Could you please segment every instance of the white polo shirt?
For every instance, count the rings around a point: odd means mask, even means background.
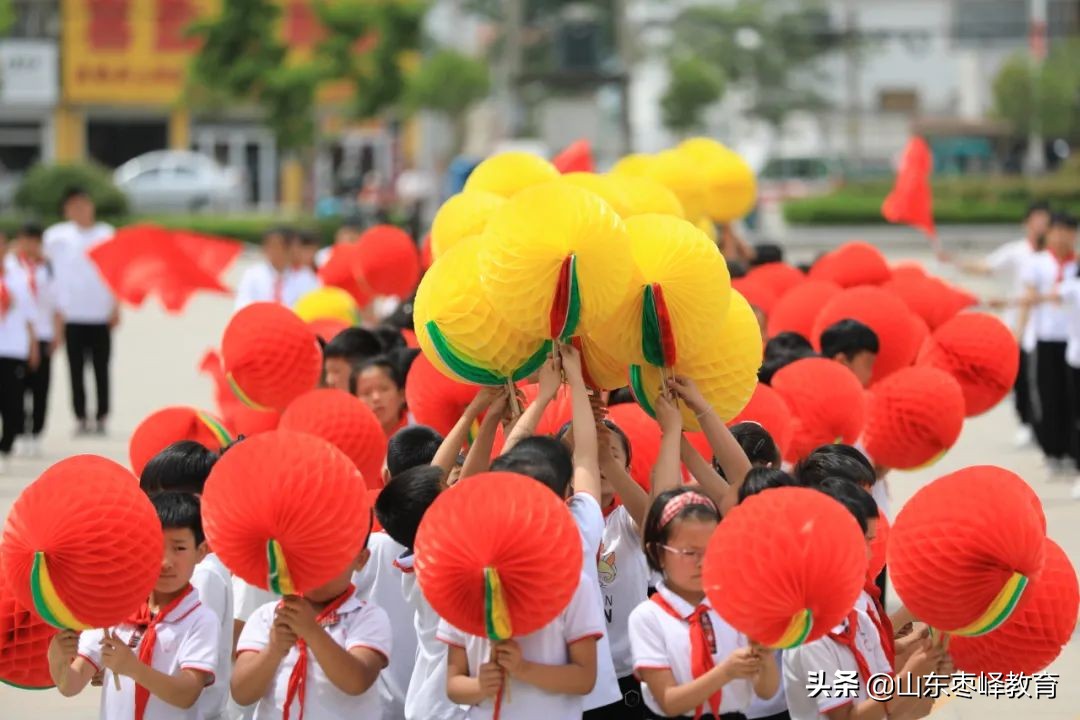
[[[232,674],[232,651],[234,612],[233,592],[231,575],[215,554],[209,553],[204,560],[196,565],[191,581],[203,605],[215,614],[219,628],[217,662],[218,674],[215,684],[204,691],[199,701],[207,720],[224,717]]]
[[[645,669],[669,669],[677,685],[689,683],[694,679],[691,668],[690,626],[686,621],[672,616],[651,599],[639,605],[630,615],[629,628],[635,672]],[[712,623],[716,645],[712,653],[715,664],[720,664],[739,648],[749,646],[749,641],[719,616],[706,598],[701,602],[710,608],[708,616]],[[755,694],[750,680],[734,680],[723,686],[720,713],[746,712]],[[656,587],[658,593],[683,617],[689,616],[695,608],[686,601],[666,588],[662,581]],[[663,715],[660,706],[644,682],[641,693],[646,704],[656,714]]]
[[[233,620],[246,623],[257,609],[268,603],[274,602],[280,599],[274,593],[251,585],[238,577],[232,577],[233,599]],[[230,717],[242,720],[253,720],[256,705],[241,706],[236,703],[229,693],[228,704]]]
[[[57,289],[58,306],[66,322],[80,324],[106,324],[116,306],[116,300],[88,253],[91,248],[113,236],[115,228],[105,223],[97,223],[89,228],[81,228],[72,222],[62,222],[47,228],[43,234],[44,252],[52,265]]]
[[[587,638],[601,638],[605,623],[600,608],[599,591],[595,580],[582,573],[579,585],[567,608],[550,623],[534,633],[514,638],[521,650],[523,659],[536,663],[551,665],[566,665],[569,661],[569,645]],[[509,679],[511,685],[509,703],[504,696],[500,717],[518,720],[570,720],[581,717],[584,710],[583,696],[550,693],[528,684]],[[441,620],[436,637],[446,644],[462,648],[466,651],[470,676],[477,677],[479,666],[490,661],[491,645],[489,640],[468,634]],[[494,716],[494,699],[486,699],[481,704],[468,707],[465,716],[469,720],[491,720]]]
[[[986,258],[986,263],[993,273],[1008,285],[1010,299],[1018,299],[1024,296],[1024,286],[1022,278],[1023,270],[1029,260],[1038,252],[1025,237],[1004,244]],[[1019,313],[1016,307],[1008,307],[1002,315],[1002,319],[1011,330],[1015,328]]]
[[[197,592],[192,592],[164,619],[156,627],[156,639],[151,665],[153,669],[168,675],[175,675],[185,668],[209,673],[216,683],[218,642],[218,621],[212,611],[202,605]],[[135,683],[130,677],[120,676],[120,691],[116,690],[111,670],[104,670],[100,716],[101,720],[131,720],[135,712]],[[143,720],[205,720],[204,705],[200,702],[186,710],[171,706],[151,694]],[[104,630],[92,630],[81,634],[77,653],[97,670],[102,670],[100,643],[104,635]],[[130,645],[137,628],[127,623],[113,628],[117,635]]]
[[[353,575],[352,581],[356,588],[356,597],[375,604],[386,613],[393,633],[395,651],[388,666],[380,675],[376,686],[382,699],[383,719],[388,720],[399,720],[403,715],[406,695],[412,674],[417,648],[417,640],[414,630],[414,610],[403,595],[400,571],[394,567],[394,562],[406,549],[383,532],[373,532],[369,539],[370,558],[362,570]]]
[[[860,702],[870,699],[866,691],[866,678],[859,677],[858,697],[827,697],[825,692],[811,698],[806,686],[814,684],[810,673],[823,673],[824,686],[833,687],[836,673],[840,671],[855,673],[858,669],[854,656],[850,650],[828,637],[783,652],[783,681],[790,715],[793,720],[817,720],[830,711],[852,702]],[[867,613],[867,607],[874,602],[864,591],[856,602],[858,625],[855,642],[865,659],[872,674],[893,672],[882,645],[877,628]],[[846,620],[830,632],[838,634],[844,632],[847,626]]]
[[[1077,266],[1076,261],[1070,261],[1061,266],[1049,251],[1042,251],[1032,256],[1022,271],[1022,279],[1025,289],[1034,288],[1040,296],[1049,296],[1057,293],[1061,281],[1076,276]],[[1061,304],[1053,302],[1042,302],[1032,308],[1029,321],[1033,326],[1034,335],[1037,341],[1065,342],[1068,338],[1068,317],[1065,309]]]
[[[292,268],[286,272],[286,278],[283,302],[290,308],[306,294],[321,287],[321,283],[315,271],[311,267]]]
[[[630,614],[638,605],[647,599],[649,572],[640,537],[633,520],[625,507],[620,505],[611,512],[605,520],[603,539],[599,552],[598,573],[608,634],[615,673],[619,679],[633,674],[633,660],[628,627]]]
[[[395,564],[401,574],[401,584],[404,597],[415,611],[414,630],[418,641],[416,657],[408,687],[404,710],[404,720],[462,720],[467,709],[452,702],[447,697],[446,683],[447,675],[447,645],[436,638],[440,619],[424,597],[414,572],[414,556],[410,553],[399,557]]]
[[[364,719],[380,717],[381,711],[379,694],[372,688],[359,696],[351,696],[342,692],[329,680],[312,653],[308,649],[306,691],[304,701],[304,720],[337,720],[349,718]],[[369,648],[387,658],[391,657],[391,628],[385,612],[381,608],[352,596],[337,611],[335,621],[325,629],[337,644],[349,651],[358,648]],[[279,666],[276,675],[265,696],[257,702],[254,716],[255,720],[281,720],[290,676],[299,658],[298,646],[294,645]],[[237,653],[259,652],[267,647],[278,601],[276,600],[257,609],[245,626],[238,643]],[[291,718],[299,718],[299,699],[294,699],[290,712]]]
[[[0,278],[0,282],[7,291],[10,306],[0,317],[0,357],[11,358],[24,361],[28,359],[30,348],[30,330],[34,317],[34,306],[24,275],[9,272],[5,269],[4,275]]]
[[[1059,291],[1062,301],[1062,306],[1067,316],[1068,322],[1068,337],[1066,353],[1066,361],[1073,369],[1080,369],[1080,278],[1071,277],[1066,279],[1059,285]]]
[[[14,253],[8,253],[4,259],[6,276],[20,275],[24,278],[34,307],[33,318],[33,326],[37,340],[50,343],[55,337],[54,315],[56,311],[56,289],[51,268],[45,263],[24,264]],[[34,280],[33,286],[29,283],[31,272]]]
[[[605,529],[605,521],[598,500],[586,493],[576,493],[568,502],[568,506],[578,528],[582,543],[583,559],[583,571],[596,585],[598,592],[600,588],[599,571],[599,555]],[[593,690],[585,697],[584,710],[590,710],[606,706],[621,700],[622,696],[619,686],[607,631],[606,622],[602,634],[597,643],[597,679]],[[599,609],[604,610],[602,599]]]

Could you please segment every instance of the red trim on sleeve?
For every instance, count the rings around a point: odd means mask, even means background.
[[[347,652],[350,652],[355,649],[366,649],[376,653],[383,658],[385,668],[389,663],[389,657],[385,651],[377,647],[361,643],[357,643],[346,648]]]
[[[465,650],[467,649],[464,645],[440,635],[436,635],[436,639],[441,642],[447,645]]]
[[[102,671],[102,668],[97,665],[90,657],[79,652],[76,657],[84,659],[87,662],[94,668],[95,674]]]
[[[246,653],[257,653],[262,652],[263,648],[238,648],[236,652],[236,657]]]
[[[208,687],[214,684],[216,680],[216,674],[214,670],[209,668],[196,665],[184,665],[180,666],[180,670],[189,670],[209,675],[209,682],[205,683],[205,687]]]
[[[591,639],[599,641],[603,637],[603,633],[590,633],[571,640],[567,641],[567,645],[572,645],[576,643],[580,642],[584,640]]]
[[[640,682],[644,682],[638,673],[639,670],[666,670],[671,671],[671,667],[669,666],[638,665],[633,668],[633,676]]]

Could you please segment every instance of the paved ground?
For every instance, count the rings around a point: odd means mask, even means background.
[[[73,439],[66,362],[56,368],[45,459],[16,461],[9,475],[0,477],[0,517],[5,516],[14,497],[43,469],[60,458],[79,453],[99,453],[126,462],[126,439],[139,420],[153,410],[170,403],[211,407],[212,397],[210,382],[197,374],[196,365],[203,350],[217,344],[231,308],[229,298],[198,297],[181,317],[166,316],[155,306],[127,312],[114,343],[115,410],[109,438]],[[937,476],[969,465],[991,463],[1011,469],[1027,479],[1043,501],[1050,535],[1075,559],[1080,558],[1080,503],[1069,499],[1069,483],[1047,482],[1038,454],[1031,449],[1017,450],[1011,445],[1015,427],[1009,407],[1005,404],[991,412],[967,423],[958,445],[934,467],[917,472],[896,474],[890,481],[895,509],[920,487]],[[1057,700],[959,700],[939,702],[932,717],[942,720],[1069,720],[1080,717],[1080,645],[1075,639],[1049,671],[1061,675]],[[31,693],[0,686],[0,720],[82,720],[96,717],[97,693],[90,692],[70,701],[53,692]],[[893,259],[927,259],[926,245],[904,231],[820,229],[793,239],[794,259],[810,259],[822,243],[856,237],[882,242]],[[966,228],[944,233],[949,246],[981,246],[1008,238],[1013,232]],[[968,283],[977,290],[989,289],[982,283]]]

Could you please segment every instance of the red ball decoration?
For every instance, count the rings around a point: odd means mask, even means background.
[[[949,645],[949,652],[958,670],[975,674],[999,673],[1006,675],[1013,673],[1027,675],[1041,672],[1057,658],[1073,634],[1080,605],[1080,589],[1073,563],[1059,545],[1047,538],[1045,543],[1045,560],[1040,575],[1031,581],[1012,616],[996,630],[980,637],[953,637]]]
[[[347,323],[331,318],[323,318],[310,321],[307,324],[310,330],[319,338],[328,343],[341,332],[350,327]]]
[[[961,385],[966,405],[966,416],[972,417],[988,411],[1004,399],[1013,388],[1019,369],[1018,344],[1013,334],[1001,320],[986,313],[965,313],[956,316],[938,328],[923,346],[916,361],[918,365],[932,367],[948,372]]]
[[[405,389],[407,406],[417,423],[431,427],[445,436],[450,432],[479,391],[479,386],[454,381],[438,371],[424,355],[420,354],[414,360],[407,376]]]
[[[175,406],[156,411],[143,420],[133,433],[129,442],[129,456],[132,468],[136,475],[141,475],[146,463],[162,450],[173,443],[186,440],[195,441],[213,451],[219,451],[233,441],[232,435],[222,422],[208,413],[191,407]]]
[[[880,347],[874,366],[872,382],[877,382],[896,371],[913,363],[919,351],[921,334],[911,312],[901,300],[886,290],[876,287],[856,287],[844,291],[828,302],[820,311],[815,321],[811,339],[816,349],[820,349],[820,337],[827,328],[843,319],[853,319],[870,327],[877,335]]]
[[[958,635],[977,635],[990,632],[1007,619],[1015,604],[1025,593],[1026,584],[1036,579],[1044,561],[1045,522],[1039,509],[1032,504],[1032,491],[1021,478],[1006,470],[990,466],[974,466],[940,478],[920,489],[903,507],[893,522],[886,554],[893,586],[907,608],[919,619],[940,630]]]
[[[851,610],[865,585],[867,562],[865,537],[855,518],[845,507],[820,491],[786,486],[750,497],[725,516],[712,537],[704,559],[703,574],[705,592],[717,612],[736,629],[756,642],[775,648],[790,648],[820,639],[843,620]]]
[[[0,562],[7,584],[20,606],[34,610],[43,620],[56,627],[79,630],[115,626],[135,612],[148,597],[160,575],[164,540],[158,515],[131,472],[111,460],[91,455],[76,455],[54,464],[20,494],[7,517],[0,546]]]
[[[928,273],[920,263],[912,261],[901,261],[892,266],[891,271],[893,280],[900,280],[917,279],[929,277]]]
[[[767,330],[769,337],[774,337],[783,332],[796,332],[809,340],[812,334],[817,316],[822,308],[843,290],[835,283],[811,280],[794,287],[777,301],[768,317]]]
[[[426,271],[434,263],[431,236],[430,232],[423,237],[420,249],[420,258],[421,270]]]
[[[843,244],[818,260],[810,269],[809,277],[814,280],[825,280],[834,282],[844,288],[850,288],[865,285],[880,285],[890,280],[892,273],[885,257],[877,247],[865,242],[856,241]]]
[[[312,389],[318,384],[322,369],[322,353],[314,335],[304,322],[290,310],[275,303],[264,302],[250,305],[237,312],[226,327],[222,342],[222,354],[224,371],[237,396],[246,404],[260,410],[282,409],[298,396]]]
[[[468,478],[441,494],[424,515],[415,540],[415,569],[424,597],[440,617],[467,633],[482,637],[523,636],[543,628],[567,607],[578,587],[582,568],[581,540],[575,523],[563,500],[538,481],[512,473],[487,473]],[[497,631],[498,609],[504,609],[509,625]]]
[[[771,435],[779,450],[782,457],[786,457],[791,444],[793,432],[791,410],[780,394],[773,388],[760,382],[746,407],[729,425],[750,421],[758,423]]]
[[[963,394],[958,383],[947,372],[929,367],[912,367],[903,369],[874,385],[868,393],[866,408],[866,422],[862,441],[867,453],[877,465],[904,470],[920,467],[936,460],[955,444],[962,430],[965,407]]]
[[[748,276],[731,280],[731,287],[738,291],[747,301],[750,305],[757,308],[767,316],[771,311],[778,299],[778,295],[767,285]]]
[[[876,535],[870,546],[871,555],[868,567],[867,576],[867,582],[875,582],[885,566],[890,530],[890,524],[884,513],[879,510],[876,527]]]
[[[355,275],[362,278],[375,294],[408,297],[418,285],[420,274],[420,259],[417,246],[409,235],[399,228],[388,225],[379,225],[366,230],[358,239],[352,267]]]
[[[282,414],[278,429],[285,431],[306,433],[322,439],[335,446],[351,459],[361,473],[369,489],[377,489],[383,486],[382,470],[387,448],[387,439],[379,421],[370,408],[359,398],[337,389],[325,388],[309,391],[292,402]]]
[[[926,277],[901,276],[895,277],[881,287],[900,297],[911,311],[923,319],[932,331],[952,318],[962,311],[978,303],[978,298],[967,292],[951,286],[936,278]]]
[[[49,670],[47,654],[50,641],[58,631],[35,614],[20,605],[0,573],[0,682],[21,689],[46,689],[54,686]]]
[[[771,262],[753,268],[747,273],[747,278],[755,283],[759,283],[769,288],[779,300],[791,290],[805,282],[808,278],[801,270],[783,262]]]
[[[785,460],[795,463],[823,444],[838,442],[853,444],[857,441],[863,429],[865,420],[864,393],[859,381],[850,370],[837,362],[820,358],[804,358],[787,365],[774,375],[771,387],[778,393],[791,410],[792,434]]]
[[[337,243],[331,247],[329,256],[324,264],[318,269],[318,275],[322,284],[327,287],[334,287],[345,290],[353,297],[359,307],[366,307],[373,299],[375,293],[363,278],[357,276],[354,266],[358,264],[357,257],[357,242]]]
[[[325,440],[308,434],[278,430],[249,438],[233,446],[215,465],[207,481],[202,501],[202,516],[207,539],[220,559],[232,573],[252,585],[283,594],[301,594],[319,587],[338,576],[356,559],[363,547],[371,527],[371,507],[363,477],[351,459]]]

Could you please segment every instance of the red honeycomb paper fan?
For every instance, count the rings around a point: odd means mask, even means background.
[[[1000,319],[984,313],[963,313],[940,326],[923,346],[917,359],[917,364],[937,368],[949,373],[957,380],[963,392],[966,405],[966,416],[972,417],[990,410],[1009,394],[1014,384],[1019,370],[1019,355],[1017,342],[1013,334]]]
[[[421,353],[416,357],[411,366],[407,377],[405,390],[407,406],[418,424],[430,426],[445,436],[450,432],[469,404],[475,397],[479,390],[479,386],[455,381],[449,378],[435,368],[427,357]]]
[[[808,276],[813,280],[826,280],[834,282],[844,288],[848,288],[866,285],[880,285],[890,280],[892,272],[884,256],[878,248],[866,242],[856,241],[843,244],[819,259],[811,268]]]
[[[821,358],[804,358],[787,365],[774,375],[771,387],[781,396],[791,410],[792,420],[792,436],[785,459],[795,463],[821,445],[834,442],[855,443],[863,430],[865,418],[864,393],[859,381],[849,369],[839,363]]]
[[[951,319],[966,308],[978,304],[978,298],[967,292],[951,286],[937,278],[927,276],[921,277],[914,277],[910,275],[902,275],[891,280],[882,287],[892,292],[902,299],[912,312],[920,316],[932,331]]]
[[[275,303],[255,303],[242,309],[233,316],[225,330],[222,342],[222,352],[224,371],[237,396],[246,404],[259,410],[282,409],[294,399],[317,385],[322,371],[322,354],[314,334],[301,319],[290,310]]]
[[[6,520],[0,552],[3,574],[18,603],[56,627],[81,630],[117,625],[137,610],[148,597],[160,574],[163,537],[157,514],[130,471],[110,460],[94,455],[78,455],[53,464],[18,496]]]
[[[807,276],[799,269],[783,262],[771,262],[752,268],[747,275],[747,279],[768,287],[778,299],[782,298],[791,290],[807,281]]]
[[[1012,616],[996,630],[980,637],[953,637],[948,648],[957,669],[975,674],[996,673],[1034,674],[1043,670],[1055,660],[1069,641],[1076,625],[1080,594],[1076,572],[1071,561],[1062,548],[1047,537],[1045,544],[1045,559],[1041,574],[1031,582]]]
[[[363,279],[376,294],[408,297],[416,287],[420,277],[420,259],[417,245],[405,231],[391,225],[378,225],[366,230],[357,241],[352,261],[353,274]]]
[[[220,559],[236,576],[255,586],[283,594],[305,593],[324,584],[342,572],[358,555],[370,529],[371,508],[366,487],[358,469],[346,455],[325,440],[306,434],[277,430],[249,438],[235,445],[216,463],[206,483],[202,511],[207,539]]]
[[[161,409],[146,417],[135,430],[129,442],[129,457],[132,469],[139,476],[151,458],[173,443],[188,440],[197,442],[213,451],[219,451],[233,441],[232,435],[222,422],[210,414],[195,408],[180,406],[174,406]]]
[[[386,454],[387,440],[379,421],[370,408],[359,398],[337,389],[325,388],[310,391],[293,401],[283,413],[278,428],[284,431],[302,432],[324,439],[346,454],[360,471],[368,487],[374,489],[381,488],[383,484],[381,471]]]
[[[835,283],[811,280],[794,287],[777,301],[769,314],[767,326],[768,335],[773,338],[783,332],[796,332],[809,340],[812,335],[816,318],[823,307],[843,290]]]
[[[20,605],[0,573],[0,682],[23,689],[46,689],[54,686],[49,671],[47,655],[49,643],[58,630],[39,618],[36,614]]]
[[[440,617],[469,634],[497,639],[526,635],[544,627],[566,608],[579,585],[582,563],[580,538],[574,521],[563,501],[538,481],[512,473],[486,473],[466,479],[439,496],[426,513],[416,536],[416,574],[425,598]]]
[[[960,635],[977,635],[989,632],[1006,620],[1028,584],[1038,576],[1044,560],[1045,519],[1032,501],[1032,493],[1021,478],[1006,470],[990,466],[974,466],[940,478],[920,489],[904,506],[894,521],[886,554],[893,586],[907,608],[919,619],[940,630]]]
[[[774,648],[790,648],[813,641],[825,635],[849,613],[864,586],[867,569],[866,543],[860,527],[848,510],[824,493],[806,488],[779,488],[750,497],[727,515],[712,537],[704,560],[703,573],[705,591],[716,610],[729,623],[752,640]]]
[[[791,418],[791,410],[780,394],[770,386],[760,383],[756,386],[753,395],[745,408],[729,425],[750,421],[758,423],[770,434],[780,451],[782,457],[786,457],[792,441],[793,429]]]
[[[868,395],[863,443],[867,453],[879,466],[900,469],[912,469],[935,461],[957,442],[962,429],[965,411],[964,396],[958,383],[947,372],[929,367],[911,367],[900,370],[873,386]]]
[[[731,280],[732,288],[738,291],[747,301],[750,305],[757,308],[767,316],[771,311],[778,299],[776,293],[766,284],[748,277],[742,277]]]

